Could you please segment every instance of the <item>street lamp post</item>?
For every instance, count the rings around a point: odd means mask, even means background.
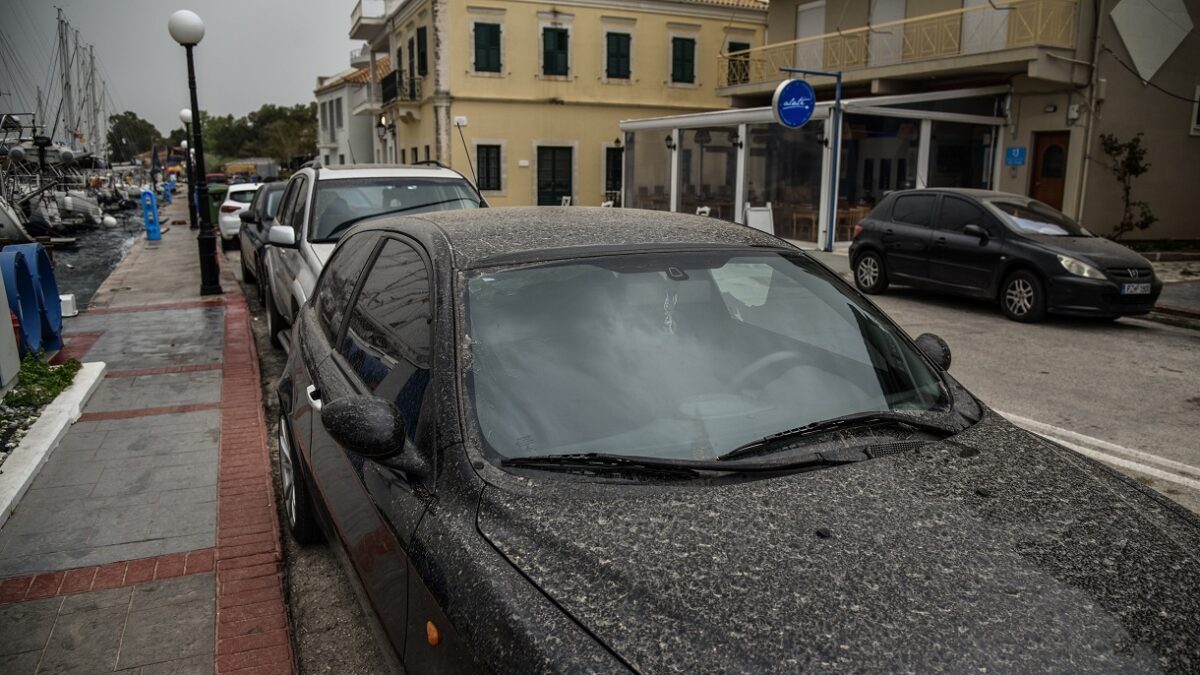
[[[192,157],[191,150],[187,138],[190,138],[191,130],[192,114],[190,109],[185,108],[180,111],[180,118],[185,126],[185,138],[182,143],[185,154],[188,182],[188,203],[189,221],[190,229],[198,229],[195,208],[195,201],[196,197],[195,188],[195,177],[193,172]]]
[[[212,295],[224,293],[219,281],[219,272],[216,255],[216,238],[213,231],[213,224],[209,222],[209,206],[203,148],[201,120],[195,119],[192,142],[196,153],[194,166],[198,183],[192,188],[198,198],[195,210],[199,232],[197,239],[201,276],[201,295]],[[168,29],[172,38],[186,49],[191,111],[199,111],[194,70],[193,49],[204,37],[205,27],[199,16],[190,10],[180,10],[172,14],[168,22]],[[192,178],[189,173],[189,186],[192,187]]]

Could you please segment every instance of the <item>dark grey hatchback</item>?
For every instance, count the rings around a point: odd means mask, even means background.
[[[950,351],[933,335],[914,340],[832,272],[780,239],[744,226],[681,214],[576,207],[472,210],[374,219],[345,233],[294,328],[290,360],[279,386],[281,475],[288,527],[301,543],[325,536],[343,556],[385,635],[385,649],[411,673],[763,673],[1196,672],[1200,667],[1200,533],[1196,517],[1130,478],[1014,426],[981,404],[946,372]]]
[[[850,253],[856,287],[867,293],[882,293],[892,283],[924,287],[998,301],[1006,316],[1016,321],[1033,322],[1042,319],[1047,312],[1106,318],[1144,314],[1152,309],[1162,287],[1148,260],[1128,248],[1091,233],[1054,208],[1027,197],[1007,193],[960,189],[927,189],[894,192],[885,197],[856,229]]]

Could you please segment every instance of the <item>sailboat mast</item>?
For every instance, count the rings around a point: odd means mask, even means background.
[[[70,137],[69,144],[74,148],[74,103],[71,86],[71,55],[68,43],[67,24],[63,16],[63,11],[58,9],[58,38],[60,57],[60,73],[63,95],[63,105],[66,114],[65,121],[65,128]]]

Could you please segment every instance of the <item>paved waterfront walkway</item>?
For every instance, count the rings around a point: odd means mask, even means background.
[[[293,664],[282,591],[281,552],[261,405],[258,370],[246,305],[230,272],[223,275],[224,296],[200,298],[195,232],[176,225],[155,245],[141,240],[95,295],[92,308],[65,323],[68,356],[107,363],[107,375],[0,532],[0,674],[19,675],[38,673],[292,673]],[[181,217],[182,202],[168,209],[163,221]]]

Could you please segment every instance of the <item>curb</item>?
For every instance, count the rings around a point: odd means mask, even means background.
[[[1200,319],[1200,312],[1193,310],[1178,307],[1169,305],[1157,304],[1153,307],[1153,311],[1176,316],[1194,319]]]
[[[55,400],[48,404],[4,464],[3,471],[0,475],[0,527],[5,523],[51,453],[65,435],[68,429],[81,414],[81,410],[102,380],[106,367],[104,362],[83,363],[74,380]]]

